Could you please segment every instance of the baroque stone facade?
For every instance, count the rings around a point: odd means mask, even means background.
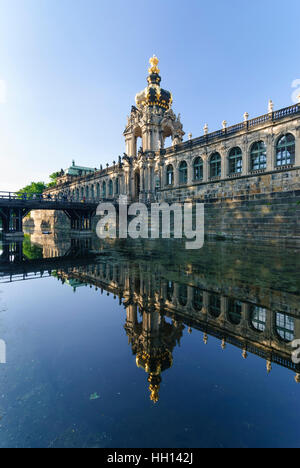
[[[213,217],[213,223],[207,227],[214,234],[228,235],[225,219],[219,219],[225,208],[234,207],[236,221],[254,218],[248,210],[248,217],[244,217],[246,207],[254,202],[257,224],[262,227],[259,220],[264,218],[265,214],[274,212],[274,218],[268,220],[276,237],[287,237],[296,240],[300,239],[298,227],[299,209],[300,141],[300,103],[275,112],[270,100],[268,114],[249,120],[249,115],[245,113],[243,122],[228,128],[225,120],[221,130],[209,134],[207,124],[204,128],[204,135],[193,139],[190,133],[188,141],[183,142],[184,133],[180,115],[176,116],[172,109],[172,94],[159,86],[161,80],[157,66],[159,60],[154,56],[150,61],[148,84],[144,90],[136,95],[136,105],[132,107],[124,133],[126,149],[123,157],[119,156],[112,166],[93,170],[87,175],[72,175],[72,171],[59,178],[57,186],[47,191],[56,196],[67,196],[77,200],[91,199],[99,201],[104,200],[115,200],[121,196],[127,196],[129,202],[136,201],[165,201],[169,202],[195,200],[202,201],[208,204],[208,219]],[[237,237],[244,236],[242,223],[237,229],[231,229],[231,234]],[[283,204],[283,197],[287,197],[295,209],[294,214],[289,211],[291,204]],[[282,224],[288,223],[288,236],[283,235]],[[172,140],[172,146],[165,149],[165,141],[170,136]],[[263,229],[257,233],[262,238],[270,238]],[[280,205],[280,211],[276,211],[275,205]],[[215,206],[211,212],[212,202]]]

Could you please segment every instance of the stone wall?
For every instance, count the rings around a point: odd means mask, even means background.
[[[248,239],[269,242],[280,242],[290,246],[300,247],[300,168],[291,169],[258,174],[254,176],[244,176],[201,184],[190,187],[184,187],[160,191],[159,196],[160,200],[170,203],[194,200],[205,204],[205,233],[209,236],[234,239]],[[70,221],[63,212],[51,211],[36,211],[31,214],[35,229],[50,230],[70,230]],[[97,220],[93,219],[93,229],[95,230]]]
[[[247,238],[265,241],[282,241],[288,245],[300,247],[300,168],[259,174],[255,176],[247,176],[201,184],[191,187],[186,187],[160,191],[160,199],[170,203],[194,200],[205,204],[205,231],[207,235],[218,236],[235,239]]]
[[[71,227],[70,221],[66,215],[62,211],[44,210],[37,210],[32,212],[30,218],[27,222],[30,226],[34,225],[34,229],[38,231],[52,231],[59,230],[69,232]]]

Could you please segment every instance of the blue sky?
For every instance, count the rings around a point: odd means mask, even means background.
[[[136,93],[145,87],[149,57],[155,53],[159,58],[163,87],[173,92],[175,112],[180,112],[186,135],[190,132],[196,137],[203,133],[203,126],[207,122],[211,131],[221,128],[221,122],[226,119],[229,125],[242,121],[245,110],[253,117],[267,112],[268,99],[273,99],[276,108],[292,105],[292,82],[300,79],[299,42],[300,0],[210,0],[151,0],[104,0],[0,0],[0,149],[1,161],[0,190],[14,190],[34,180],[46,180],[49,173],[69,166],[73,158],[80,164],[94,167],[111,162],[125,151],[123,132]]]

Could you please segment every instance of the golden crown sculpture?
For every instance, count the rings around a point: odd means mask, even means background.
[[[160,72],[160,71],[157,66],[159,62],[159,60],[154,54],[149,60],[149,62],[151,66],[148,71],[149,71],[149,74],[159,74]]]

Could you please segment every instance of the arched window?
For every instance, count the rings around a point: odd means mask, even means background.
[[[179,287],[179,294],[178,301],[180,305],[184,307],[185,306],[187,305],[187,286],[181,284]]]
[[[119,180],[117,177],[115,180],[115,194],[118,195],[119,193]]]
[[[77,202],[79,200],[80,196],[80,192],[78,188],[76,190],[76,196]]]
[[[213,153],[210,159],[210,178],[214,178],[222,176],[221,175],[221,157],[219,153]]]
[[[86,186],[85,193],[86,199],[89,199],[89,188],[90,187]]]
[[[193,306],[195,310],[200,311],[202,310],[203,304],[203,290],[202,290],[199,288],[194,288],[193,291]]]
[[[259,141],[254,143],[251,148],[251,152],[250,156],[251,160],[251,170],[257,170],[266,169],[267,165],[267,155],[265,143],[263,141]]]
[[[94,199],[94,185],[92,185],[91,188],[91,198]]]
[[[112,180],[109,180],[109,196],[113,196],[113,184]]]
[[[229,156],[229,174],[237,174],[242,172],[242,167],[243,163],[242,158],[242,151],[239,147],[235,147],[230,151]]]
[[[180,164],[179,169],[179,183],[181,184],[185,184],[187,183],[188,175],[187,170],[188,172],[187,163],[184,161],[183,160]]]
[[[280,338],[286,342],[290,342],[294,340],[294,318],[285,314],[280,313],[276,313],[276,331]]]
[[[85,188],[81,187],[81,199],[85,198],[84,197],[84,189]]]
[[[221,300],[220,295],[216,294],[211,294],[209,298],[209,312],[214,318],[218,318],[220,316],[221,312]]]
[[[278,141],[276,149],[276,166],[278,167],[287,165],[291,165],[295,163],[295,139],[293,135],[291,134],[287,134],[283,136],[278,140]]]
[[[250,313],[250,323],[252,327],[256,330],[260,332],[264,332],[266,328],[266,309],[256,306],[251,306]]]
[[[235,325],[239,325],[240,322],[242,317],[242,303],[239,301],[233,299],[229,299],[228,304],[228,314],[230,322]]]
[[[203,178],[203,161],[201,157],[197,157],[194,162],[193,166],[194,176],[194,180],[197,181],[202,180]]]
[[[98,200],[100,197],[100,185],[98,182],[96,185],[96,196]]]
[[[102,197],[105,198],[106,198],[106,183],[107,182],[103,181],[102,190]]]
[[[173,185],[174,181],[174,170],[172,165],[168,165],[167,167],[166,176],[166,181],[167,185]]]

